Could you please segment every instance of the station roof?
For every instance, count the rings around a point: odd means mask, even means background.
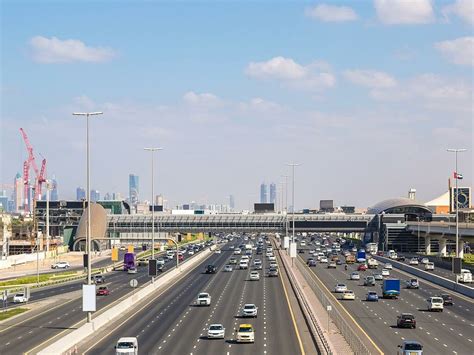
[[[396,208],[403,208],[407,207],[412,208],[418,208],[428,211],[426,212],[431,212],[428,207],[424,204],[415,200],[409,199],[410,198],[398,197],[400,198],[395,198],[384,200],[376,204],[368,209],[368,214],[379,214],[386,211]]]

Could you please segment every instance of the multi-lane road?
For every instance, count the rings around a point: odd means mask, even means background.
[[[381,297],[381,281],[376,282],[376,286],[363,286],[363,276],[374,274],[375,270],[360,271],[361,281],[349,280],[351,272],[356,271],[358,264],[348,265],[347,272],[343,265],[338,265],[336,269],[328,269],[327,264],[317,263],[316,267],[310,268],[314,276],[320,279],[340,302],[374,342],[379,346],[384,353],[392,353],[397,351],[397,346],[405,340],[416,340],[423,344],[425,352],[429,354],[472,354],[474,347],[474,305],[472,300],[452,292],[454,306],[445,306],[444,312],[436,313],[427,311],[427,298],[449,292],[420,280],[420,289],[404,289],[405,282],[412,276],[394,269],[390,271],[390,277],[400,279],[402,287],[400,299],[381,299],[377,302],[369,302],[365,300],[368,291],[377,291]],[[417,329],[400,329],[396,327],[397,316],[403,313],[413,313],[417,322]],[[355,292],[356,297],[354,301],[341,301],[341,294],[333,293],[336,283],[345,283],[350,290]],[[305,261],[310,257],[307,246],[305,254],[298,254]],[[378,272],[383,268],[379,265]]]
[[[249,276],[252,266],[247,270],[234,269],[231,273],[222,271],[233,252],[225,246],[221,254],[214,254],[180,281],[172,288],[139,309],[124,322],[79,350],[88,354],[113,354],[115,344],[120,337],[131,336],[138,338],[140,353],[152,354],[303,354],[297,326],[290,312],[289,303],[281,277],[267,277],[268,261],[264,255],[253,255],[250,266],[255,258],[260,258],[263,262],[263,268],[260,272],[260,281],[250,281]],[[255,330],[255,344],[240,344],[235,342],[235,328],[242,323],[251,323]],[[207,339],[207,327],[213,323],[222,323],[226,330],[225,339]],[[245,303],[254,303],[258,308],[258,318],[240,318],[240,311]],[[199,292],[209,292],[212,298],[210,307],[197,307],[194,303]],[[205,274],[204,269],[206,264],[214,264],[217,268],[217,274]],[[238,240],[231,243],[236,246],[242,241]]]
[[[9,354],[34,353],[41,346],[50,341],[58,338],[85,320],[85,315],[82,311],[82,300],[79,293],[82,287],[83,280],[76,282],[54,286],[34,293],[32,299],[36,301],[53,297],[58,299],[57,304],[52,304],[38,313],[32,311],[32,315],[20,321],[14,320],[0,324],[0,354]],[[132,279],[137,279],[139,286],[145,284],[149,279],[146,267],[138,267],[137,274],[131,274],[121,271],[117,271],[105,274],[105,285],[110,291],[110,296],[97,296],[97,311],[101,310],[115,301],[132,292],[128,282]],[[174,267],[175,259],[166,262],[167,268]]]

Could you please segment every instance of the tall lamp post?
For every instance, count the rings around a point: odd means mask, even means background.
[[[291,242],[294,243],[295,241],[295,205],[294,201],[295,195],[295,167],[300,165],[302,164],[296,163],[289,163],[285,165],[292,167],[292,237]],[[293,267],[293,262],[294,258],[292,258],[292,265]]]
[[[455,254],[458,259],[459,257],[459,231],[458,210],[458,175],[457,177],[458,171],[458,153],[464,152],[468,150],[467,149],[461,148],[462,149],[454,148],[448,148],[447,151],[450,152],[455,153],[455,175],[456,173],[455,180],[455,192],[454,196],[455,202],[456,226],[456,252]]]
[[[152,205],[152,245],[151,258],[154,259],[155,240],[154,211],[155,213],[154,202],[154,152],[157,151],[163,150],[163,148],[153,147],[147,147],[149,148],[144,148],[145,151],[150,151],[151,153],[151,187],[152,199],[151,197]],[[154,281],[154,277],[152,277],[152,282]]]
[[[89,132],[89,116],[95,116],[102,115],[104,112],[74,112],[73,116],[86,117],[86,158],[87,190],[87,220],[86,243],[87,267],[87,285],[92,285],[91,274],[91,209],[91,204],[90,202],[91,198],[90,193],[90,155]],[[92,312],[88,311],[87,314],[87,322],[92,322]]]
[[[281,177],[285,178],[285,215],[286,227],[285,225],[286,233],[285,235],[287,238],[288,234],[288,222],[287,218],[288,212],[288,180],[289,176],[287,175],[281,175]]]

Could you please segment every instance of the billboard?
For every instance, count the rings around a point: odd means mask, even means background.
[[[255,203],[254,205],[254,209],[255,213],[270,213],[275,211],[274,207],[274,203]]]
[[[469,187],[458,187],[456,192],[456,187],[451,187],[450,192],[450,212],[454,212],[456,208],[456,197],[457,195],[458,209],[466,209],[471,207],[471,188]]]

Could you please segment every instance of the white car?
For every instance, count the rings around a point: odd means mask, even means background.
[[[431,298],[427,299],[428,305],[428,310],[431,311],[438,311],[442,312],[444,307],[444,301],[442,297],[429,297]]]
[[[244,260],[241,260],[239,264],[239,268],[242,269],[248,269],[248,262]]]
[[[384,268],[384,269],[381,270],[381,274],[382,276],[386,276],[386,277],[390,276],[390,272],[389,270]]]
[[[250,324],[240,324],[238,329],[236,329],[237,334],[236,337],[236,342],[247,342],[254,343],[255,339],[255,334],[253,326]]]
[[[342,293],[346,291],[347,290],[347,286],[344,284],[337,284],[335,287],[335,291],[333,292],[338,293]]]
[[[414,257],[410,259],[409,264],[410,265],[419,265],[418,259],[415,257]]]
[[[320,263],[328,263],[328,261],[327,257],[321,257],[320,259]]]
[[[165,264],[165,260],[161,257],[157,259],[157,264],[159,265],[163,265]]]
[[[225,329],[223,325],[221,324],[211,324],[208,329],[207,337],[210,338],[220,338],[224,339],[225,337]]]
[[[425,270],[434,270],[434,264],[433,262],[429,262],[425,264],[424,267]]]
[[[387,262],[384,266],[385,269],[392,270],[393,268],[392,264],[388,263]]]
[[[23,303],[28,302],[29,299],[28,298],[25,293],[18,293],[14,295],[13,300],[14,303]]]
[[[127,271],[128,274],[135,274],[137,273],[137,269],[134,267],[130,267]]]
[[[258,271],[251,271],[250,274],[250,280],[258,281],[260,279],[260,275]]]
[[[210,306],[211,302],[211,296],[208,294],[210,293],[199,293],[196,302],[196,304],[200,306]]]
[[[360,280],[360,276],[359,273],[355,272],[353,272],[352,274],[351,272],[350,279],[353,280]]]
[[[234,250],[234,255],[240,255],[241,254],[241,250],[237,248],[237,249]]]
[[[229,265],[225,265],[224,270],[224,272],[232,272],[233,270],[233,269],[232,265],[227,264]]]
[[[269,268],[278,268],[278,263],[277,265],[276,261],[271,261],[269,264]]]
[[[221,254],[221,250],[220,249],[216,249],[215,252],[215,254]]]
[[[129,354],[138,355],[138,341],[136,337],[121,337],[118,341],[115,347],[116,353],[116,355],[123,354]]]
[[[270,257],[274,254],[273,253],[271,250],[269,252],[267,249],[266,256],[266,257]]]
[[[343,301],[344,300],[355,300],[355,295],[353,291],[351,290],[345,290],[342,296]]]
[[[191,248],[188,252],[188,255],[194,255],[194,252]]]
[[[429,263],[429,259],[427,258],[422,258],[421,262],[422,264],[426,264]]]
[[[269,259],[267,260],[272,261],[276,261],[276,257],[273,255],[267,258]]]
[[[69,262],[65,261],[60,261],[52,265],[51,266],[52,269],[66,269],[70,267],[70,266]]]
[[[257,317],[258,309],[255,304],[245,304],[241,312],[242,317]]]

